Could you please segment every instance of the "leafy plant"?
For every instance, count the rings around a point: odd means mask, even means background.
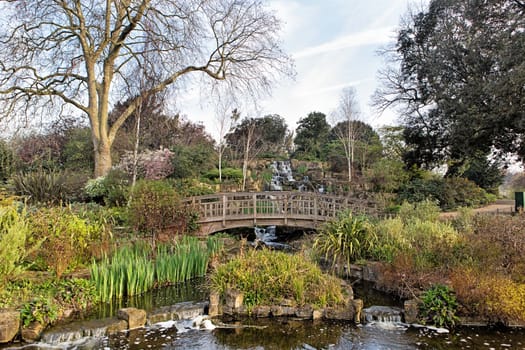
[[[65,188],[66,178],[64,172],[48,170],[41,168],[37,170],[29,172],[20,172],[12,177],[14,187],[16,192],[21,195],[27,196],[31,202],[42,203],[59,203],[65,200],[66,196],[66,186]]]
[[[30,218],[30,226],[33,233],[33,239],[43,240],[42,247],[38,252],[38,257],[42,258],[45,264],[54,271],[57,278],[60,278],[64,272],[74,264],[86,262],[87,258],[85,254],[93,241],[102,239],[106,233],[104,225],[99,223],[89,223],[84,219],[73,213],[70,207],[52,207],[48,208],[42,208],[31,213]]]
[[[283,299],[294,300],[297,305],[313,304],[320,307],[344,305],[345,297],[339,280],[332,276],[323,274],[318,266],[306,259],[301,255],[293,255],[280,252],[265,250],[249,250],[249,251],[217,267],[210,277],[211,288],[220,294],[224,294],[227,289],[233,289],[244,293],[244,304],[250,309],[258,305],[269,305],[278,304]]]
[[[58,316],[58,309],[57,305],[53,303],[51,299],[47,297],[39,296],[31,301],[23,304],[21,311],[21,319],[24,327],[28,327],[31,323],[35,321],[41,323],[39,324],[46,325],[52,323],[57,320]]]
[[[130,222],[135,230],[154,236],[158,232],[169,227],[176,228],[180,233],[187,232],[190,224],[195,221],[191,210],[182,205],[176,191],[169,181],[165,180],[158,180],[154,181],[139,181],[134,188],[129,209],[129,213]]]
[[[18,204],[15,197],[6,196],[0,192],[0,289],[2,289],[6,282],[11,278],[15,277],[22,269],[21,264],[29,252],[37,246],[30,248],[30,244],[26,246],[30,232],[27,221],[25,210],[19,211]]]
[[[73,278],[59,281],[56,288],[55,298],[61,306],[72,308],[77,311],[85,310],[90,305],[96,303],[98,299],[94,282],[91,280],[80,278]]]
[[[333,268],[338,264],[344,264],[348,267],[352,262],[370,257],[377,241],[377,238],[371,224],[365,216],[359,215],[354,215],[349,212],[343,212],[337,219],[326,224],[321,230],[318,237],[314,243],[314,248],[328,260],[330,260]]]
[[[422,303],[420,307],[420,313],[425,323],[429,323],[441,327],[453,327],[458,323],[459,319],[456,315],[457,308],[458,306],[455,295],[449,287],[442,285],[436,285],[424,292],[421,299]]]

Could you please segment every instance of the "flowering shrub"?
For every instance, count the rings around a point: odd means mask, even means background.
[[[172,159],[174,155],[168,148],[163,148],[153,151],[149,151],[149,150],[139,154],[137,160],[137,172],[138,178],[142,178],[152,180],[164,179],[173,173]],[[127,152],[121,159],[119,166],[120,169],[131,175],[133,174],[133,153]]]

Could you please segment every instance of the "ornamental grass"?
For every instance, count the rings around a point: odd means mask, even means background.
[[[277,305],[285,299],[292,300],[299,306],[309,304],[319,307],[344,305],[346,300],[340,280],[330,275],[324,274],[317,265],[307,260],[304,256],[297,254],[293,255],[264,249],[265,250],[251,250],[218,267],[211,276],[211,289],[222,295],[229,289],[237,290],[244,294],[244,303],[249,310],[257,305]]]

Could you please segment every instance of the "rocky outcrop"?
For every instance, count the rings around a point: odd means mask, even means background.
[[[227,290],[222,300],[216,295],[210,299],[210,309],[218,312],[222,310],[222,314],[236,316],[269,317],[293,317],[306,320],[322,319],[347,320],[359,323],[361,311],[363,307],[363,302],[359,299],[353,299],[353,292],[350,285],[345,285],[347,291],[348,298],[346,306],[337,307],[317,308],[312,305],[296,305],[294,301],[287,299],[283,299],[279,304],[273,305],[262,305],[249,309],[243,304],[244,296],[241,292],[234,290]]]
[[[0,343],[7,343],[13,340],[18,333],[20,328],[20,312],[16,311],[2,311],[0,314]]]
[[[133,329],[137,328],[142,327],[146,324],[147,316],[146,311],[141,309],[133,308],[126,308],[118,310],[117,315],[118,319],[126,321],[128,324],[128,329]]]

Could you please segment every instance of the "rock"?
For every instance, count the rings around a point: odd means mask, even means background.
[[[145,310],[134,308],[125,308],[118,310],[117,315],[119,319],[127,321],[128,325],[128,329],[133,329],[137,328],[142,327],[146,324],[146,317],[147,315]]]
[[[354,309],[355,314],[354,318],[354,322],[357,324],[361,323],[361,318],[362,310],[364,306],[364,303],[362,299],[355,299],[351,301]]]
[[[334,320],[342,320],[353,321],[355,317],[355,312],[353,306],[354,305],[350,305],[345,308],[325,308],[324,314],[324,318]]]
[[[302,319],[313,319],[313,307],[310,305],[304,305],[306,306],[296,308],[295,316]]]
[[[20,312],[16,311],[4,311],[0,313],[0,343],[7,343],[13,340],[18,333],[20,328]]]
[[[379,262],[368,262],[362,269],[362,276],[363,280],[373,282],[375,283],[378,282],[382,274],[381,271],[382,264]]]
[[[242,292],[237,291],[229,289],[228,289],[225,294],[225,305],[229,308],[233,309],[234,311],[239,309],[241,308],[243,304],[244,296]]]
[[[404,303],[404,322],[407,323],[415,323],[418,321],[419,305],[418,301],[415,299],[409,299],[411,300],[406,300]]]
[[[147,318],[147,324],[150,325],[161,322],[171,321],[173,318],[172,311],[170,306],[165,306],[152,311],[148,313]]]
[[[275,317],[286,316],[291,316],[295,315],[295,308],[294,308],[290,306],[275,305],[271,306],[271,315]]]
[[[115,320],[109,324],[108,325],[106,331],[107,335],[111,335],[125,330],[127,329],[128,325],[127,321],[123,320],[117,320],[119,319]]]
[[[23,327],[22,330],[21,334],[22,338],[24,341],[29,343],[34,342],[40,339],[41,334],[45,327],[45,326],[40,323],[35,321],[35,322],[30,323],[28,327]]]
[[[323,316],[323,311],[319,310],[314,310],[312,314],[312,319],[315,320],[321,319]]]
[[[210,317],[214,317],[219,315],[221,314],[220,305],[220,296],[217,292],[212,292],[209,297],[209,305],[208,314]]]
[[[252,310],[252,314],[255,316],[260,318],[265,317],[269,317],[271,313],[271,307],[269,306],[257,306]]]

